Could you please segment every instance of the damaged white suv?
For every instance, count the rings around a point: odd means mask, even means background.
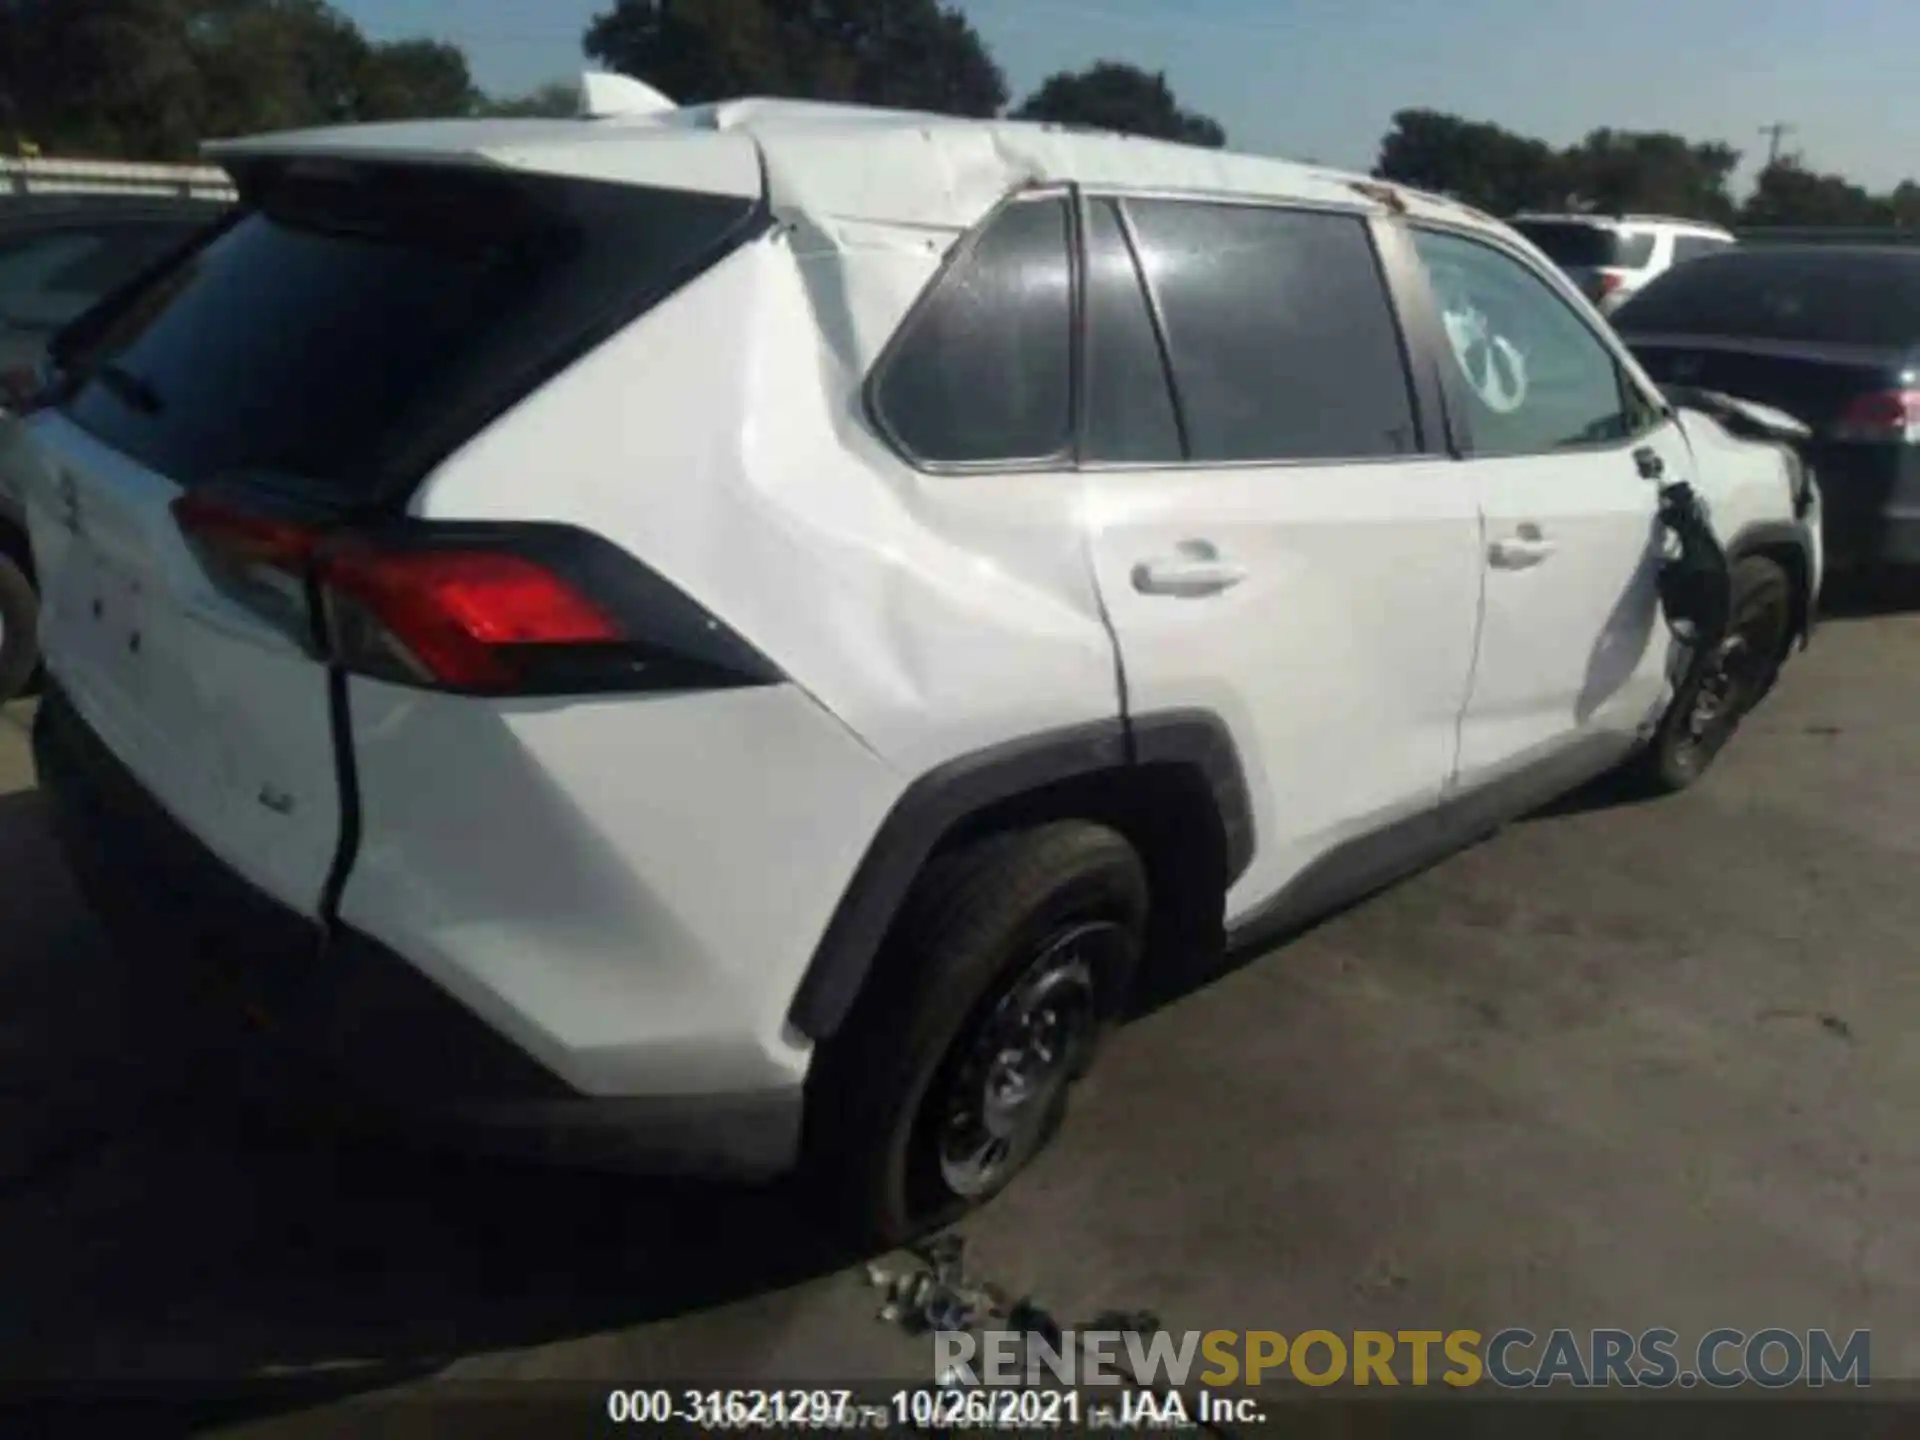
[[[1664,398],[1553,265],[1494,221],[1450,203],[1284,162],[1030,125],[751,101],[565,120],[415,123],[269,136],[219,146],[246,202],[196,253],[61,337],[58,384],[6,431],[4,463],[26,472],[49,679],[35,750],[76,867],[108,915],[176,928],[236,969],[263,1012],[389,1107],[588,1160],[768,1175],[806,1162],[868,1235],[897,1239],[993,1194],[1042,1147],[1103,1032],[1136,993],[1287,930],[1618,764],[1674,787],[1696,776],[1811,623],[1822,561],[1816,491],[1791,452]]]

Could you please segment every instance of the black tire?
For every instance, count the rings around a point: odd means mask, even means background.
[[[1687,789],[1705,774],[1745,717],[1773,687],[1791,640],[1792,582],[1780,565],[1766,557],[1752,556],[1739,560],[1732,569],[1732,607],[1727,639],[1716,661],[1677,693],[1653,737],[1629,762],[1623,775],[1631,787],[1644,793],[1669,794]]]
[[[0,550],[0,704],[24,692],[38,668],[39,660],[36,632],[38,609],[37,592],[22,567],[10,556]]]
[[[935,858],[913,889],[864,990],[839,1032],[821,1048],[809,1080],[806,1180],[827,1221],[845,1237],[869,1249],[902,1245],[985,1203],[1046,1146],[1064,1113],[1067,1093],[1123,1010],[1139,960],[1148,907],[1145,872],[1131,844],[1110,828],[1086,822],[1062,821],[981,838]],[[1029,1098],[1006,1107],[992,1103],[991,1077],[1007,1073],[1006,1056],[1027,1053],[1038,1081],[1010,1089]],[[983,1158],[1004,1142],[1006,1156],[975,1174],[958,1157],[978,1138]],[[964,1096],[980,1098],[978,1131],[966,1124]],[[1018,1141],[996,1136],[995,1125],[1018,1128]],[[998,1044],[1007,1035],[1024,1037],[1018,1047]]]

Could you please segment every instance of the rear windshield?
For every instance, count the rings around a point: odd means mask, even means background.
[[[1549,222],[1521,221],[1513,227],[1550,259],[1562,267],[1587,268],[1615,267],[1639,268],[1652,259],[1654,241],[1651,235],[1627,235],[1599,226],[1576,222]]]
[[[1774,252],[1740,249],[1709,256],[1664,274],[1616,312],[1614,326],[1644,334],[1671,333],[1904,347],[1920,341],[1920,252]]]
[[[222,234],[132,297],[123,297],[61,338],[61,359],[78,384],[64,405],[68,416],[99,439],[182,484],[263,473],[343,501],[367,500],[404,486],[545,378],[715,257],[753,209],[749,201],[575,180],[391,166],[282,171],[250,187],[249,208]]]

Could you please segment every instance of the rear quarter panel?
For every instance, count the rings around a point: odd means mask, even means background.
[[[497,421],[431,477],[413,505],[426,518],[545,520],[581,525],[617,543],[743,635],[793,679],[788,685],[680,696],[619,696],[512,705],[428,695],[356,680],[350,692],[363,833],[340,914],[402,953],[578,1087],[605,1094],[750,1090],[798,1082],[808,1050],[784,1019],[803,972],[880,822],[913,778],[955,756],[1045,729],[1113,717],[1119,709],[1115,664],[1085,555],[1077,476],[917,475],[869,433],[859,394],[866,361],[940,262],[926,235],[842,241],[788,229],[746,246]]]

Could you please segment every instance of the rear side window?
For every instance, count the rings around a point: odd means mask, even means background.
[[[1069,213],[1064,197],[1017,200],[1004,208],[954,261],[911,314],[876,376],[873,403],[881,424],[907,453],[923,462],[942,464],[1035,462],[1065,455],[1072,428],[1072,282]]]
[[[1727,242],[1713,237],[1694,235],[1676,235],[1674,239],[1674,264],[1680,264],[1726,249]]]
[[[48,333],[70,322],[111,291],[130,280],[190,238],[192,226],[119,224],[94,228],[71,226],[0,240],[0,323],[17,330]]]
[[[1084,457],[1092,462],[1145,464],[1178,462],[1183,456],[1180,433],[1159,343],[1140,274],[1113,200],[1096,200],[1089,207],[1086,249],[1087,365],[1087,412],[1083,440]]]
[[[1399,333],[1365,223],[1352,215],[1172,200],[1130,201],[1125,205],[1139,240],[1142,264],[1164,320],[1175,388],[1192,460],[1205,462],[1373,458],[1416,452],[1419,440]]]
[[[254,192],[252,211],[99,323],[64,361],[80,380],[66,407],[71,418],[103,441],[184,485],[245,473],[264,474],[342,501],[366,500],[408,481],[585,348],[614,330],[717,250],[752,210],[748,201],[547,177],[497,176],[393,165],[282,174]]]
[[[1644,289],[1614,315],[1615,329],[1644,335],[1667,333],[1902,347],[1920,344],[1920,251],[1827,249],[1808,250],[1728,247],[1695,263],[1672,269]]]

